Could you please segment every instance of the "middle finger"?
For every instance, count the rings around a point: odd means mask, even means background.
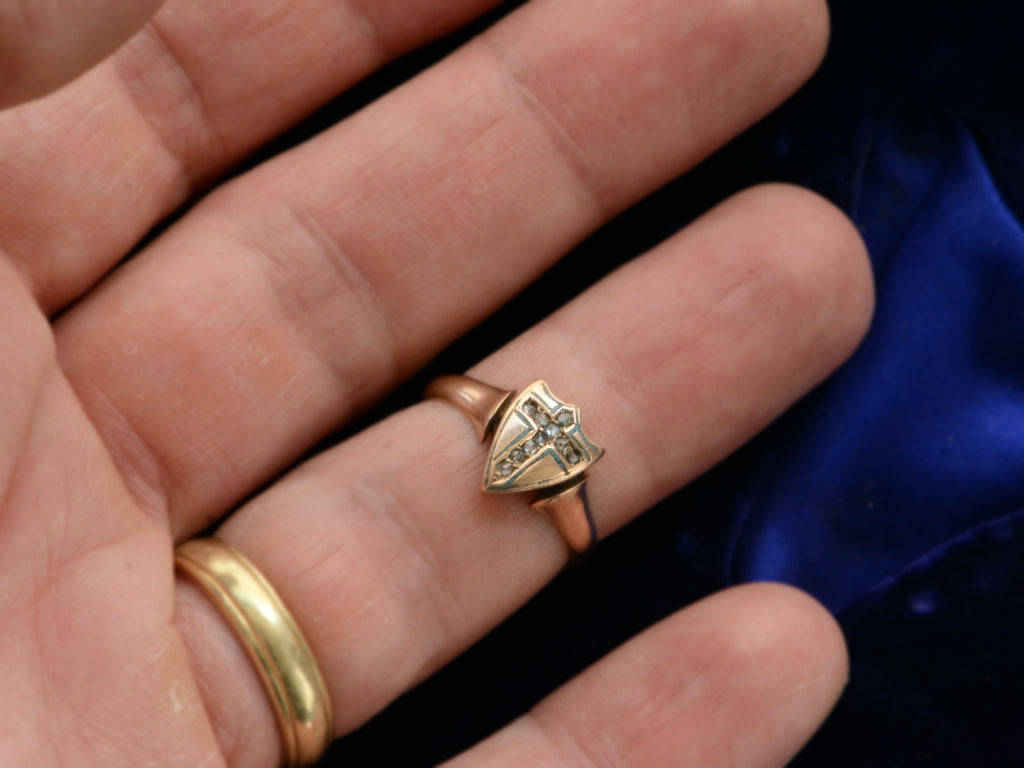
[[[557,257],[605,219],[685,169],[782,100],[814,68],[824,44],[825,8],[818,0],[630,0],[600,4],[570,0],[529,4],[431,70],[319,138],[265,165],[214,195],[58,324],[58,343],[63,366],[137,496],[151,508],[168,514],[178,538],[201,529],[356,410],[364,407],[549,266]]]

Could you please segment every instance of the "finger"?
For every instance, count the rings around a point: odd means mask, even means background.
[[[832,207],[803,191],[771,186],[734,198],[658,249],[616,273],[486,361],[472,374],[505,387],[543,376],[556,391],[580,405],[588,434],[608,450],[588,484],[600,534],[606,535],[735,449],[838,364],[863,334],[871,308],[871,281],[862,244],[850,224]],[[341,734],[353,728],[472,643],[530,597],[564,565],[567,551],[552,527],[515,495],[484,496],[479,490],[485,452],[463,416],[445,403],[427,402],[396,415],[308,463],[228,519],[219,534],[252,558],[293,610],[326,674]],[[208,708],[227,734],[272,733],[272,716],[259,698],[240,701],[230,693],[252,672],[208,605],[192,602],[193,621],[183,630],[200,680],[207,680]]]
[[[3,660],[3,694],[0,698],[0,752],[4,766],[82,765],[86,755],[105,765],[140,765],[142,757],[160,754],[163,766],[206,766],[217,745],[190,677],[185,650],[173,627],[173,586],[169,540],[166,530],[136,510],[106,452],[58,368],[50,325],[9,265],[0,261],[0,359],[0,533],[0,656]]]
[[[498,0],[388,0],[381,2],[310,0],[300,3],[171,0],[145,29],[111,59],[53,97],[0,114],[0,251],[16,263],[44,309],[51,313],[76,298],[111,268],[158,222],[214,177],[393,58],[456,27],[495,5]],[[66,39],[103,41],[88,53],[97,61],[159,4],[154,0],[114,3],[102,13],[89,3],[21,2],[24,14],[11,13],[7,49],[16,71],[7,87],[26,82],[36,95],[57,75],[32,69],[48,55],[61,62],[81,54],[80,44],[62,48]],[[36,36],[19,33],[18,26],[46,22],[47,49],[35,47]],[[75,15],[60,26],[56,10],[44,18],[44,9],[66,8]]]
[[[0,12],[0,109],[41,96],[63,85],[104,59],[141,28],[160,5],[161,0],[110,1],[100,4],[78,0],[71,2],[40,2],[36,0],[5,0]]]
[[[554,693],[529,713],[448,764],[446,768],[511,766],[600,768],[627,765],[648,768],[717,765],[770,768],[784,767],[816,730],[834,704],[847,680],[846,650],[841,631],[829,614],[805,594],[779,584],[757,584],[732,589],[696,603],[641,634]]]
[[[0,262],[0,318],[4,331],[0,336],[0,359],[7,361],[0,376],[0,499],[6,498],[10,483],[35,418],[43,380],[54,364],[54,346],[49,327],[9,265]]]
[[[738,3],[629,0],[596,8],[586,0],[530,4],[445,62],[328,134],[250,174],[205,204],[104,289],[69,314],[58,329],[63,363],[127,475],[150,506],[169,513],[176,536],[196,531],[280,470],[341,421],[377,397],[529,282],[605,218],[666,182],[769,109],[810,72],[820,52],[826,22],[817,0],[760,0]]]

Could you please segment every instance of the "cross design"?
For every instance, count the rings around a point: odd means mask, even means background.
[[[484,480],[485,491],[516,491],[560,485],[580,474],[604,452],[589,440],[580,428],[578,407],[557,400],[544,382],[539,381],[524,390],[508,408],[497,428]]]

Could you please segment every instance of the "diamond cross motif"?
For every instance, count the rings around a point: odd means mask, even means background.
[[[555,397],[546,383],[538,380],[522,391],[506,409],[496,429],[483,480],[484,491],[495,492],[534,490],[561,486],[581,474],[603,454],[603,449],[590,441],[580,426],[579,407],[564,402]]]

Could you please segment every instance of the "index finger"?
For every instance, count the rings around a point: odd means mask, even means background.
[[[16,265],[45,311],[52,314],[79,297],[112,268],[159,221],[235,163],[392,59],[466,22],[496,4],[497,0],[306,0],[297,4],[272,0],[169,0],[145,28],[114,56],[53,96],[0,115],[0,253]],[[0,53],[0,85],[13,64],[22,72],[39,66],[22,29],[5,30],[0,15],[0,48],[5,37],[14,39],[6,59]],[[42,93],[55,76],[40,71],[30,92]],[[121,13],[139,4],[156,8],[157,0],[118,3]],[[78,34],[87,40],[87,23]],[[117,0],[95,0],[113,6]]]

